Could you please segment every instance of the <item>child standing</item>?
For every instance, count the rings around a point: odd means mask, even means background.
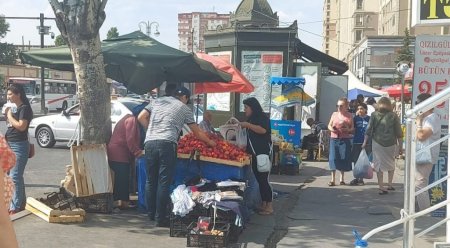
[[[364,137],[370,118],[367,114],[368,106],[364,103],[359,103],[357,109],[356,114],[354,117],[355,132],[353,140],[352,155],[352,162],[355,164],[362,150],[362,145],[364,141]],[[350,185],[364,185],[363,178],[354,178],[350,183]],[[366,151],[368,155],[371,153],[371,148],[369,144],[366,148]]]

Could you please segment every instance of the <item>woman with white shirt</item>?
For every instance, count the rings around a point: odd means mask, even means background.
[[[416,122],[417,126],[417,130],[416,134],[417,140],[425,145],[431,144],[440,138],[441,134],[441,128],[440,119],[438,115],[434,113],[434,109],[430,109],[417,117]],[[416,191],[426,187],[429,183],[429,177],[432,171],[434,165],[437,161],[439,154],[440,146],[436,145],[430,149],[431,157],[431,163],[426,163],[416,164]],[[425,191],[417,196],[417,201],[419,209],[422,210],[430,207],[430,201],[428,191]],[[419,95],[418,94],[416,104],[418,104],[432,96],[427,93],[423,93]]]

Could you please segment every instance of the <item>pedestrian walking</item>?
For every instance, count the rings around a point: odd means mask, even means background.
[[[156,221],[156,226],[163,227],[169,227],[169,220],[167,214],[167,207],[169,199],[169,188],[172,183],[175,172],[176,161],[177,157],[177,142],[181,131],[184,124],[187,124],[196,137],[203,141],[210,146],[216,146],[215,142],[209,139],[205,133],[201,130],[195,122],[194,115],[191,109],[187,106],[191,95],[190,91],[186,87],[182,87],[175,90],[174,96],[165,96],[153,101],[139,114],[138,119],[142,126],[147,129],[145,141],[145,155],[147,159],[147,170],[146,193],[149,219]]]
[[[344,97],[338,100],[336,107],[337,107],[337,112],[332,113],[328,127],[331,132],[330,140],[329,163],[329,167],[331,171],[331,181],[327,184],[330,186],[336,186],[336,170],[340,171],[340,185],[345,185],[344,173],[352,170],[351,145],[352,134],[354,133],[354,126],[352,114],[348,112],[348,99]]]
[[[386,97],[382,97],[378,102],[378,109],[372,114],[367,128],[365,138],[361,148],[367,148],[370,138],[372,142],[373,168],[377,173],[377,175],[379,190],[379,194],[382,195],[387,194],[389,190],[395,190],[392,184],[395,168],[395,158],[397,154],[402,154],[402,140],[403,134],[401,129],[399,117],[394,113],[390,99]],[[387,188],[384,187],[383,178],[383,172],[388,171],[388,183]]]
[[[438,115],[434,113],[434,109],[431,109],[418,116],[416,120],[417,128],[416,136],[418,141],[418,146],[422,147],[430,144],[436,141],[440,138],[441,134],[441,128],[440,119]],[[416,161],[416,191],[426,187],[429,183],[429,177],[432,171],[434,165],[437,161],[439,154],[440,147],[441,146],[437,145],[429,149],[431,160],[422,162]],[[430,200],[428,190],[416,196],[419,210],[423,210],[430,207]],[[416,104],[418,104],[432,96],[427,93],[423,93],[419,95],[418,94]]]
[[[22,85],[14,84],[7,87],[7,99],[17,107],[7,107],[5,111],[7,126],[7,130],[5,137],[10,147],[14,152],[16,156],[16,165],[10,170],[9,174],[15,185],[15,189],[12,201],[9,210],[11,214],[21,211],[25,209],[26,200],[25,185],[23,176],[27,162],[28,162],[30,145],[28,135],[28,131],[29,125],[33,117],[33,113],[28,99]]]
[[[364,103],[359,103],[357,110],[356,115],[353,119],[354,124],[355,128],[355,133],[353,138],[352,151],[352,161],[355,165],[358,159],[360,154],[362,150],[362,145],[364,141],[365,132],[369,122],[370,118],[367,114],[367,105]],[[364,185],[363,178],[356,178],[350,182],[350,185]],[[370,143],[365,147],[367,154],[371,154],[371,148]]]
[[[270,156],[271,148],[272,144],[271,139],[271,135],[270,120],[265,114],[258,100],[253,97],[243,100],[245,114],[247,118],[247,122],[239,122],[242,127],[247,129],[249,142],[247,142],[247,152],[252,155],[252,169],[259,186],[262,203],[258,213],[262,215],[270,215],[274,212],[272,204],[273,192],[269,182],[269,177],[270,171],[258,171],[256,155],[266,154]]]

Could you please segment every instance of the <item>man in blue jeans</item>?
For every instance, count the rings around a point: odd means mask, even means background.
[[[187,124],[196,137],[210,146],[216,146],[215,142],[209,139],[205,133],[201,130],[195,122],[193,112],[187,105],[189,101],[191,93],[187,88],[182,87],[175,90],[174,96],[165,96],[157,99],[152,102],[139,114],[138,119],[142,126],[147,129],[145,141],[145,155],[147,158],[146,198],[148,206],[148,213],[150,220],[155,220],[158,227],[169,227],[169,222],[167,208],[170,193],[169,189],[174,177],[177,157],[177,142],[181,131],[184,124]]]

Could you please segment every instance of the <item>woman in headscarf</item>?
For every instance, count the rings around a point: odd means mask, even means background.
[[[366,133],[362,148],[366,148],[370,136],[372,143],[373,165],[373,169],[377,172],[377,176],[379,188],[379,194],[382,195],[387,194],[389,190],[396,190],[392,185],[395,167],[395,158],[397,154],[402,154],[402,141],[403,135],[399,118],[393,111],[392,105],[390,99],[386,97],[382,97],[378,102],[377,110],[372,113]],[[384,187],[383,180],[383,172],[388,171],[388,188]]]
[[[247,152],[252,155],[252,169],[259,186],[262,204],[258,213],[262,215],[269,215],[273,213],[272,200],[272,189],[269,183],[269,177],[270,171],[266,172],[258,172],[256,155],[265,154],[270,156],[271,146],[271,135],[270,120],[265,114],[260,104],[256,98],[252,97],[243,100],[245,114],[247,118],[247,122],[241,122],[240,125],[248,130],[248,135]]]

